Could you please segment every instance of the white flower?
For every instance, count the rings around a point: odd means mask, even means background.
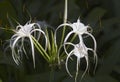
[[[26,23],[23,27],[22,25],[18,25],[16,28],[15,33],[11,38],[10,41],[10,45],[12,52],[12,56],[16,64],[19,64],[20,60],[20,56],[19,51],[23,50],[23,51],[26,55],[26,52],[24,48],[24,44],[25,38],[28,38],[30,42],[31,46],[31,50],[32,54],[34,67],[35,67],[35,57],[34,48],[34,44],[32,38],[32,36],[38,40],[39,40],[41,33],[45,36],[46,42],[46,46],[47,44],[47,38],[45,34],[41,29],[40,25],[36,23],[31,23],[30,22]]]
[[[82,76],[83,77],[86,72],[88,68],[88,64],[89,66],[88,61],[88,56],[89,58],[88,53],[88,51],[92,51],[94,55],[94,58],[97,62],[97,58],[96,51],[91,48],[87,48],[83,41],[82,36],[79,36],[80,40],[81,39],[79,43],[78,44],[74,44],[70,42],[65,42],[64,45],[65,52],[67,55],[66,62],[65,66],[66,64],[66,70],[68,74],[72,77],[72,76],[68,69],[68,64],[67,66],[68,62],[68,59],[73,55],[75,55],[77,58],[76,71],[76,78],[78,74],[78,69],[80,62],[81,58],[85,58],[86,62],[87,66],[86,64],[86,69]],[[72,50],[69,52],[68,53],[65,46],[67,45],[70,45],[74,47],[73,50]]]
[[[93,30],[90,28],[91,27],[87,25],[86,27],[82,22],[81,24],[80,19],[78,19],[77,22],[73,23],[68,24],[70,23],[66,23],[59,25],[55,32],[55,43],[56,41],[56,33],[59,28],[66,26],[73,28],[72,29],[67,35],[65,38],[64,42],[68,41],[67,40],[70,36],[70,35],[74,33],[78,35],[81,35],[85,34],[89,36],[93,39],[94,43],[94,50],[96,50],[96,41],[93,35],[89,33],[88,29],[89,29]]]
[[[83,75],[82,74],[82,78],[86,72],[88,68],[88,59],[89,55],[88,57],[88,51],[92,51],[94,56],[95,63],[97,64],[97,59],[96,48],[97,46],[96,41],[94,37],[88,30],[89,26],[85,26],[83,23],[82,24],[78,18],[77,22],[71,24],[67,23],[61,24],[57,29],[61,28],[59,27],[67,26],[72,28],[72,29],[66,36],[64,40],[64,48],[66,55],[67,53],[66,65],[66,69],[69,75],[72,77],[72,76],[69,71],[68,68],[67,64],[68,62],[69,57],[72,57],[70,56],[75,55],[77,58],[76,73],[76,78],[78,74],[78,68],[80,61],[81,58],[85,57],[86,62],[87,66],[86,64],[86,69]],[[93,49],[91,48],[86,47],[85,43],[84,45],[83,37],[84,39],[83,35],[86,35],[91,37],[94,43],[94,48]],[[77,34],[78,35],[79,43],[75,44],[71,43],[73,42],[68,41],[68,38],[70,38],[71,34]],[[67,52],[66,44],[67,45],[71,45],[75,48],[69,52]]]
[[[86,27],[83,23],[82,24],[78,18],[77,22],[76,22],[72,24],[67,23],[63,24],[62,24],[57,28],[60,28],[62,26],[68,26],[72,28],[72,31],[69,32],[66,37],[64,41],[65,43],[67,40],[70,36],[70,35],[74,33],[78,35],[82,35],[85,34],[89,36],[93,39],[95,46],[94,44],[94,49],[96,49],[96,41],[93,35],[89,33],[88,29],[91,27],[87,26]],[[80,40],[80,39],[79,38],[79,40]]]

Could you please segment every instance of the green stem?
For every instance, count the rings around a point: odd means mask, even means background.
[[[55,71],[53,66],[51,66],[50,76],[49,81],[50,82],[54,82],[54,73]]]
[[[35,46],[44,58],[49,62],[50,58],[46,51],[45,50],[33,36],[32,37],[33,41]]]
[[[67,8],[68,4],[68,0],[65,0],[65,5],[64,14],[64,18],[63,22],[66,23],[67,21],[67,15],[68,9],[67,11],[68,7]],[[63,27],[61,42],[60,45],[62,45],[65,34],[66,26]]]
[[[67,11],[68,7],[67,9],[68,3],[68,2],[69,1],[65,0],[65,4],[64,15],[64,23],[68,22],[67,21],[67,13],[68,9]]]

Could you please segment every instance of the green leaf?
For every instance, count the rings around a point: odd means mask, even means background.
[[[0,81],[1,82],[2,82],[1,78]]]
[[[44,57],[47,62],[49,62],[50,58],[46,51],[45,50],[37,40],[32,36],[33,41],[35,46],[43,57]]]

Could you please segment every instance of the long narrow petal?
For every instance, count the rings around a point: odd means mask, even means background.
[[[57,45],[56,38],[58,29],[65,26],[68,26],[72,28],[71,25],[72,24],[65,23],[60,25],[59,25],[55,31],[54,37],[55,41],[56,46]]]
[[[81,79],[84,77],[88,69],[89,64],[88,57],[89,56],[85,56],[86,64],[86,68],[83,74],[82,73]]]
[[[21,44],[22,42],[21,46],[23,51],[27,58],[28,58],[27,53],[24,46],[24,40],[26,39],[22,38],[22,40]]]
[[[77,58],[76,70],[75,81],[76,82],[77,82],[77,78],[79,71],[80,59],[81,58]]]
[[[94,49],[96,52],[97,46],[97,44],[95,39],[93,35],[89,33],[84,33],[87,34],[90,36],[91,36],[92,40],[93,38],[94,44]]]
[[[90,48],[87,48],[88,50],[93,52],[94,58],[94,59],[97,63],[97,56],[96,51]]]
[[[31,31],[31,33],[35,31],[39,31],[40,32],[44,35],[46,42],[45,46],[45,50],[47,50],[48,42],[47,36],[46,36],[45,32],[40,29],[35,29]]]
[[[64,44],[70,36],[70,35],[74,33],[73,31],[72,31],[68,33],[64,41]]]
[[[29,35],[29,37],[31,45],[32,53],[33,61],[34,69],[35,67],[35,59],[34,46],[33,41],[31,37],[31,35]]]
[[[65,45],[70,45],[75,47],[75,45],[74,44],[70,42],[67,42],[63,44],[64,48],[66,54],[68,55],[68,53],[66,49]]]
[[[36,23],[33,25],[35,25],[39,28],[37,29],[41,29],[41,28],[40,24]]]
[[[13,59],[18,66],[18,60],[16,60],[16,55],[17,55],[15,50],[15,46],[17,42],[21,37],[17,37],[11,46],[12,51],[12,55]]]
[[[94,55],[94,60],[95,64],[94,73],[95,73],[97,66],[98,58],[96,52],[96,51],[90,48],[87,49],[91,51],[92,51]]]
[[[68,60],[71,55],[74,55],[72,54],[73,52],[72,50],[68,55],[66,61],[66,65],[65,63],[67,73],[72,77],[73,77],[69,71],[68,66]]]
[[[34,32],[34,36],[38,41],[40,38],[41,33],[40,31],[37,35],[35,30]],[[40,29],[41,31],[41,28],[39,24],[35,23],[33,27],[33,29]],[[37,27],[39,28],[36,28]]]
[[[13,42],[11,41],[14,41],[18,36],[21,37],[17,34],[15,34],[11,37],[10,42],[10,47]]]
[[[41,32],[39,32],[38,35],[37,40],[39,40],[41,35]],[[41,29],[40,25],[38,23],[34,24],[37,25],[38,29]]]

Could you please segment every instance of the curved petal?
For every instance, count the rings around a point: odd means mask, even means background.
[[[84,33],[87,34],[93,39],[94,43],[94,49],[96,52],[97,48],[97,44],[95,39],[93,35],[89,33]]]
[[[41,28],[40,25],[37,23],[35,23],[33,27],[34,27],[34,29],[40,29],[41,30]],[[36,36],[36,31],[34,37],[38,40],[40,39],[41,32],[38,33],[38,36]],[[35,27],[38,27],[38,28],[35,28]],[[35,26],[35,25],[37,25]],[[36,36],[36,37],[35,36]]]
[[[65,43],[70,36],[70,35],[74,33],[72,30],[71,32],[69,32],[65,38],[64,43]]]
[[[30,34],[29,37],[31,45],[32,53],[33,61],[34,69],[35,67],[35,60],[34,47],[33,41]]]
[[[89,56],[85,56],[86,64],[86,68],[83,74],[82,73],[81,79],[84,77],[88,69],[89,64],[88,57]]]
[[[27,58],[28,58],[27,53],[24,46],[24,38],[22,38],[21,46],[23,51]]]
[[[31,31],[31,33],[35,31],[37,31],[41,32],[44,36],[46,40],[45,49],[46,51],[47,49],[48,44],[47,46],[48,43],[48,40],[46,35],[45,35],[44,31],[43,31],[40,29],[35,29]]]
[[[15,34],[10,38],[13,39],[14,39],[14,38],[19,36],[19,34]]]
[[[18,30],[23,28],[23,26],[22,25],[18,25],[16,28],[16,31],[18,31]]]
[[[88,50],[93,52],[94,56],[94,59],[97,63],[97,56],[96,51],[90,48],[87,48]]]
[[[88,26],[87,25],[87,29],[91,29],[86,31],[89,33],[92,33],[93,31],[92,27]]]
[[[16,54],[17,56],[15,49],[14,50],[15,46],[15,45],[17,42],[21,37],[17,37],[13,43],[14,44],[10,44],[12,45],[10,46],[12,50],[12,55],[13,59],[18,66],[18,60],[16,60]],[[18,58],[17,57],[17,59],[18,59]]]
[[[72,77],[73,77],[69,71],[68,66],[68,60],[71,55],[74,55],[72,54],[73,52],[72,50],[68,55],[66,61],[66,65],[65,63],[67,73]]]
[[[77,58],[76,70],[75,81],[76,82],[77,82],[77,78],[79,71],[80,59],[81,58]]]
[[[94,55],[94,58],[95,62],[94,60],[95,66],[95,67],[94,70],[95,68],[94,72],[94,74],[97,67],[97,64],[98,58],[95,50],[94,50],[90,48],[87,49],[91,51],[92,51]]]
[[[71,45],[75,47],[75,44],[74,44],[70,42],[67,42],[63,44],[64,48],[66,54],[68,55],[68,53],[66,49],[65,45]]]
[[[18,36],[18,34],[16,34],[12,36],[10,40],[10,47],[11,47],[14,41]],[[19,37],[20,37],[20,36],[19,35]]]
[[[57,44],[56,40],[57,30],[60,28],[66,26],[68,26],[72,28],[71,25],[72,24],[65,23],[60,25],[59,25],[55,31],[54,37],[56,46]]]
[[[41,27],[38,23],[34,23],[34,25],[35,25],[39,28],[37,29],[41,29]]]

